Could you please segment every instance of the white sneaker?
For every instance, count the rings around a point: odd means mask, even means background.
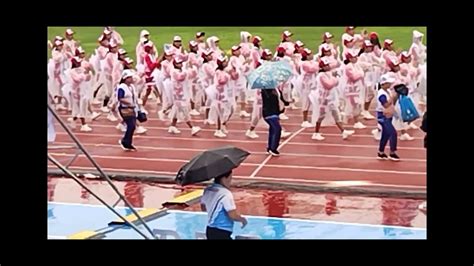
[[[321,134],[322,133],[314,133],[313,132],[312,139],[315,140],[321,141],[325,139]]]
[[[289,137],[292,133],[290,132],[288,132],[284,130],[282,130],[281,134],[281,138],[284,139]]]
[[[221,126],[221,130],[224,134],[228,134],[229,133],[225,125],[223,125]]]
[[[191,135],[193,136],[197,134],[197,133],[201,131],[201,128],[198,126],[193,126],[191,130]]]
[[[137,99],[137,101],[139,105],[143,105],[143,100],[141,99]]]
[[[406,134],[402,134],[400,137],[400,140],[403,141],[410,141],[414,140],[414,137],[411,137],[408,133],[404,133]]]
[[[356,129],[365,129],[366,127],[365,125],[360,122],[356,122],[358,123],[355,123],[353,127]]]
[[[168,130],[168,133],[177,134],[181,133],[180,132],[176,127],[172,126],[170,126]]]
[[[344,140],[348,138],[350,136],[354,134],[356,132],[353,130],[344,130],[342,133],[342,137]]]
[[[372,120],[376,118],[372,115],[371,115],[369,111],[365,110],[361,112],[363,113],[362,114],[363,118],[367,120]]]
[[[287,120],[290,118],[287,116],[283,113],[282,112],[279,116],[280,119],[283,120]]]
[[[248,113],[244,110],[242,111],[240,111],[240,117],[250,117],[250,114]]]
[[[120,132],[125,132],[126,130],[126,126],[124,124],[120,123],[118,125],[117,123],[116,129],[122,131]]]
[[[379,129],[373,129],[375,130],[371,130],[373,131],[371,132],[375,140],[379,141],[381,138],[381,131],[377,130]]]
[[[84,125],[82,125],[80,129],[80,131],[87,132],[89,132],[93,130],[86,124]]]
[[[225,138],[227,135],[220,130],[216,130],[214,134],[215,137],[221,138]]]
[[[142,126],[138,126],[135,132],[137,134],[143,134],[148,131],[147,130],[147,129]]]
[[[104,113],[108,113],[110,111],[108,107],[104,106],[103,107],[102,106],[100,110]]]
[[[165,121],[165,115],[163,111],[164,110],[160,110],[159,112],[158,110],[158,117],[161,121]]]
[[[200,114],[197,110],[193,109],[188,113],[192,116],[199,116]]]
[[[255,139],[259,137],[254,130],[252,130],[248,129],[246,132],[246,136],[252,139]]]
[[[102,113],[94,112],[93,112],[91,116],[91,120],[95,120],[102,115]]]
[[[409,126],[411,129],[418,129],[419,127],[414,123],[410,123]]]
[[[108,120],[112,122],[116,122],[118,120],[114,115],[113,113],[109,113],[107,117]]]
[[[309,122],[308,121],[304,121],[303,123],[302,121],[301,127],[306,128],[314,127],[314,125],[313,125]]]

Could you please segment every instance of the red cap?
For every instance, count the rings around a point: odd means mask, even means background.
[[[286,51],[285,47],[281,46],[278,46],[277,48],[277,52],[280,53],[285,53]]]
[[[375,39],[378,38],[378,34],[376,32],[372,32],[369,34],[369,38],[371,39]]]

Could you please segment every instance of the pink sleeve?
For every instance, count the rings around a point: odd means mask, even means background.
[[[355,82],[359,80],[364,76],[359,74],[358,74],[353,67],[347,67],[345,71],[345,72],[347,76],[350,81]]]
[[[325,75],[322,75],[320,79],[321,84],[324,88],[328,90],[333,88],[338,85],[338,80],[334,78],[335,79],[330,78]]]
[[[62,57],[61,52],[55,51],[53,51],[52,54],[52,58],[55,63],[60,63],[62,61]]]
[[[83,81],[85,79],[85,75],[82,73],[78,73],[74,71],[71,71],[71,78],[75,83],[79,83]]]

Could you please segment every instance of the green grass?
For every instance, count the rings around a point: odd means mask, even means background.
[[[116,30],[120,33],[124,40],[124,48],[128,51],[131,58],[135,59],[135,48],[138,41],[141,29],[146,29],[150,32],[152,41],[156,44],[159,52],[162,51],[164,43],[170,43],[174,35],[180,35],[183,39],[183,45],[188,48],[187,42],[192,39],[197,31],[202,31],[206,32],[206,38],[214,35],[220,37],[220,45],[222,49],[227,51],[231,46],[240,43],[240,31],[247,31],[254,35],[258,35],[263,38],[263,47],[271,49],[273,51],[279,43],[281,33],[285,30],[289,30],[294,33],[293,40],[300,40],[304,42],[306,47],[314,51],[321,43],[322,34],[327,31],[331,32],[335,36],[333,41],[340,43],[344,27],[116,27]],[[425,34],[424,42],[426,42],[426,27],[365,27],[369,32],[376,31],[379,35],[381,42],[387,38],[395,40],[395,48],[408,49],[412,41],[412,31],[415,29]],[[81,45],[89,56],[97,46],[97,40],[104,27],[72,27],[76,33],[75,38],[80,41]],[[57,35],[64,36],[65,27],[48,27],[48,39],[51,40]],[[356,32],[360,32],[363,27],[358,27]]]

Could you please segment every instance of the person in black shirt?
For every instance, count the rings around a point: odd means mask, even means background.
[[[269,124],[269,134],[268,141],[267,152],[273,156],[279,156],[278,146],[280,141],[282,128],[279,121],[279,116],[285,109],[280,107],[280,100],[286,105],[290,104],[284,100],[280,93],[275,89],[262,89],[262,115],[265,121],[265,122]]]

